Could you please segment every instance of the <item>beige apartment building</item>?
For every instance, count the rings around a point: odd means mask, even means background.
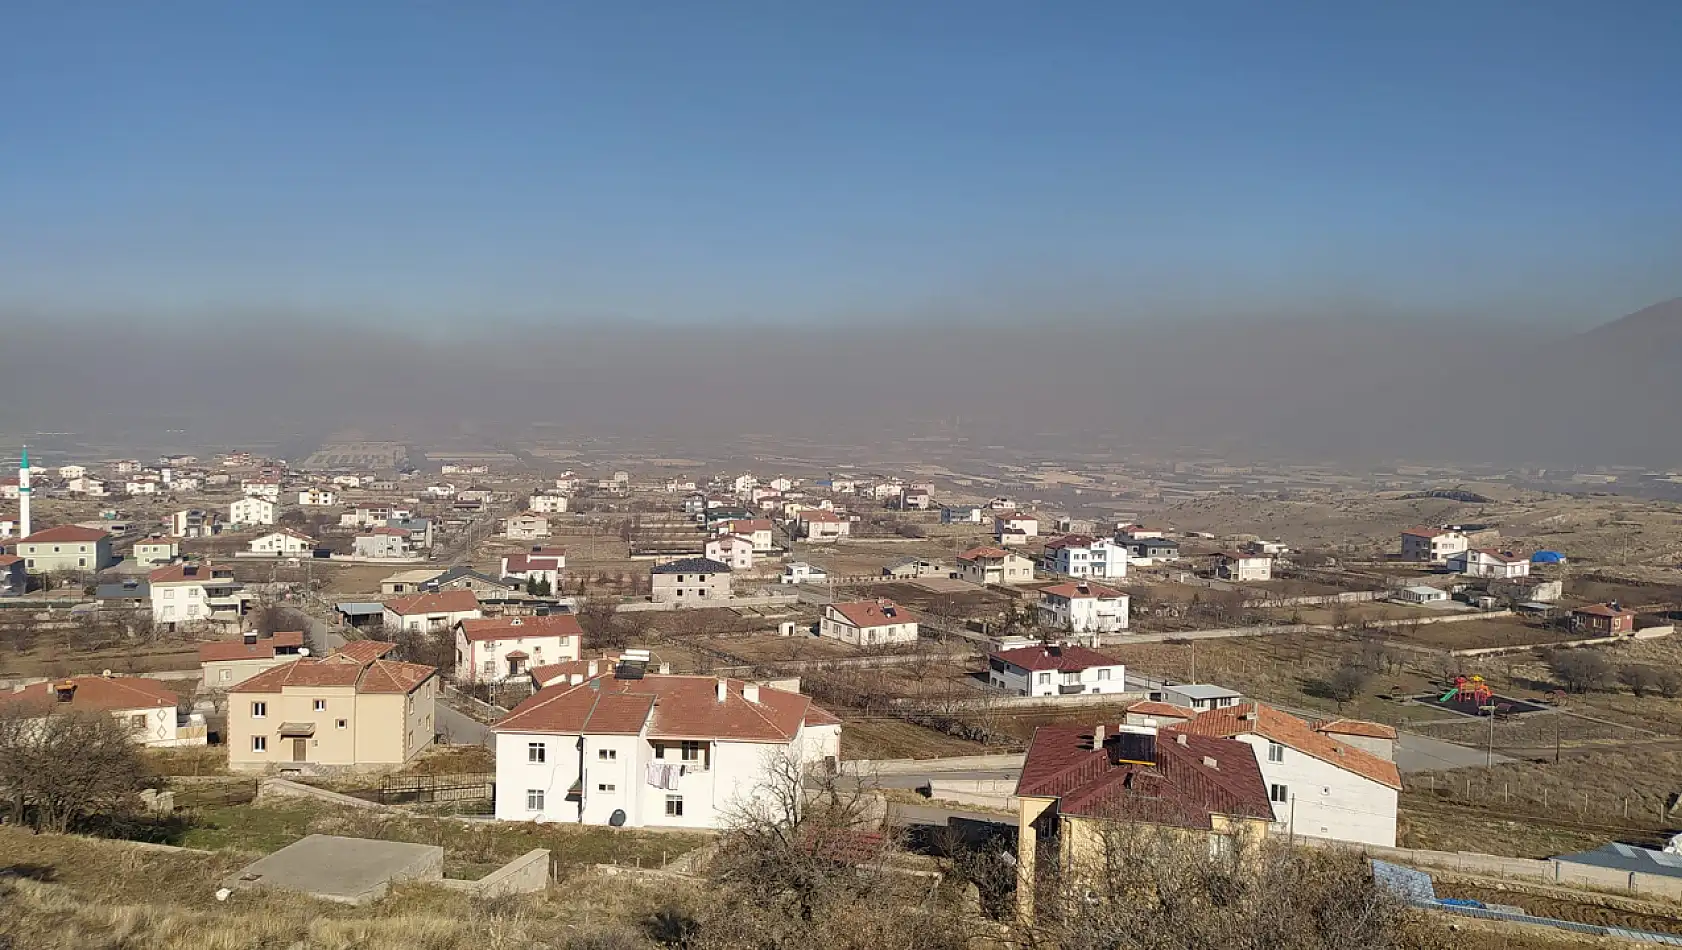
[[[202,643],[198,649],[205,688],[214,691],[225,691],[266,670],[294,661],[308,655],[302,631],[278,631],[267,637],[262,636],[256,631],[245,631],[240,639]]]
[[[373,641],[353,641],[327,657],[299,659],[257,674],[229,690],[227,737],[230,768],[239,771],[273,771],[312,774],[393,768],[404,764],[432,742],[434,735],[434,703],[438,688],[437,671],[432,667],[384,659],[395,645]]]

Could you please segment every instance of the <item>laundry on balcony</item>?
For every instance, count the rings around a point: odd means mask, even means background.
[[[650,763],[647,767],[647,774],[646,781],[649,786],[669,790],[677,790],[679,786],[679,780],[689,769],[680,765],[656,763]]]

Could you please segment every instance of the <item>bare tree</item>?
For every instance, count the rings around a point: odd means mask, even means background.
[[[1666,667],[1658,669],[1655,687],[1659,694],[1668,699],[1672,699],[1682,696],[1682,672]]]
[[[1357,698],[1367,683],[1369,675],[1366,670],[1356,665],[1351,664],[1340,667],[1324,680],[1322,684],[1327,695],[1337,703],[1340,713],[1344,704]]]
[[[11,818],[41,831],[64,833],[93,818],[126,815],[134,810],[139,792],[150,778],[128,726],[107,714],[10,703],[0,710],[0,784],[8,799]]]
[[[1618,682],[1629,688],[1636,697],[1640,698],[1657,689],[1659,685],[1660,670],[1654,666],[1636,664],[1623,666],[1617,673]]]
[[[1605,688],[1611,682],[1613,675],[1613,666],[1604,654],[1597,651],[1563,649],[1552,651],[1546,659],[1554,676],[1568,692],[1582,693]]]

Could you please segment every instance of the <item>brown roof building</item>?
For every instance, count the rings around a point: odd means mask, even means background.
[[[206,732],[203,717],[179,713],[180,695],[157,680],[138,677],[76,676],[33,684],[13,692],[0,694],[0,708],[16,709],[27,715],[47,716],[55,712],[100,713],[109,714],[129,728],[136,742],[153,747],[169,747],[206,744]]]

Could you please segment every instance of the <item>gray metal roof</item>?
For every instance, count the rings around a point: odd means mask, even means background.
[[[383,610],[383,604],[376,602],[344,602],[336,605],[336,609],[340,612],[347,615],[368,615],[381,614]]]
[[[1562,862],[1594,866],[1623,871],[1638,872],[1682,879],[1682,854],[1675,854],[1619,843],[1613,843],[1594,850],[1560,856],[1553,859]]]
[[[728,565],[718,561],[706,558],[687,558],[655,566],[650,572],[655,574],[692,573],[722,574],[731,573]]]
[[[1241,693],[1235,690],[1211,684],[1183,684],[1163,687],[1164,691],[1172,691],[1186,697],[1194,699],[1214,699],[1230,697],[1242,697]]]

